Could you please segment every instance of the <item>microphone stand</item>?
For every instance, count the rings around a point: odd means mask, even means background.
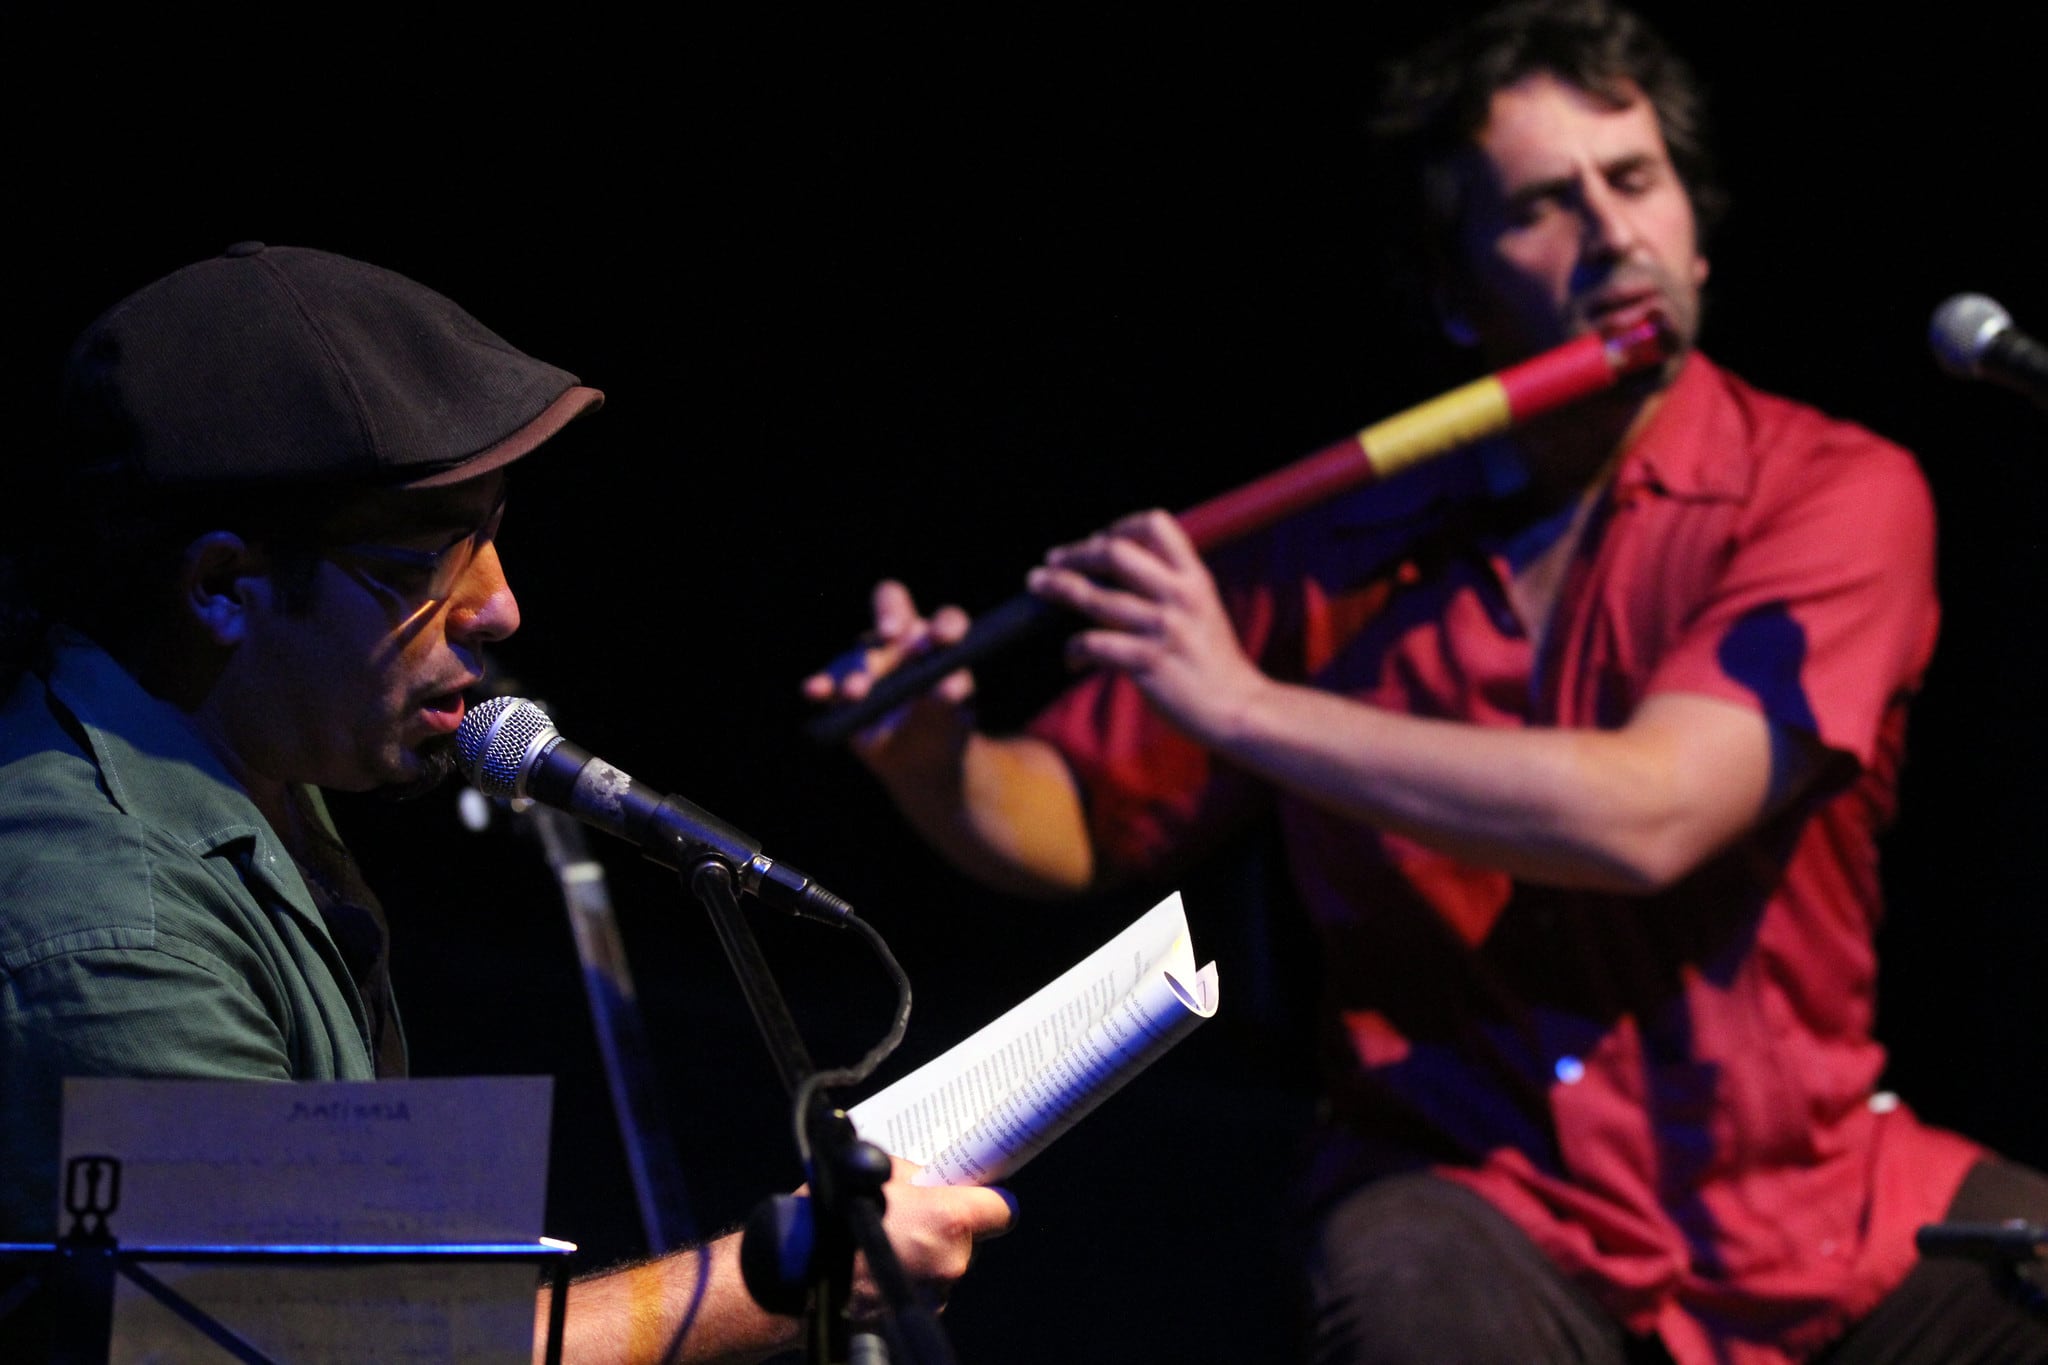
[[[591,857],[582,826],[564,812],[536,804],[513,817],[526,823],[538,840],[561,893],[581,966],[585,992],[639,1211],[648,1252],[654,1256],[695,1240],[682,1169],[673,1139],[673,1130],[654,1079],[654,1064],[631,972],[599,863]]]
[[[859,1139],[851,1121],[818,1082],[842,1073],[818,1073],[736,897],[732,869],[716,856],[704,856],[682,875],[709,915],[784,1086],[796,1104],[797,1138],[807,1164],[813,1239],[803,1259],[806,1359],[814,1365],[847,1365],[853,1344],[848,1323],[854,1253],[862,1253],[887,1306],[885,1317],[905,1365],[952,1365],[954,1357],[932,1310],[920,1302],[883,1230],[884,1184],[892,1167],[887,1153]],[[789,1207],[771,1202],[747,1225],[742,1252],[750,1293],[772,1311],[792,1311],[798,1306],[785,1269],[782,1287],[789,1296],[757,1286],[754,1264],[787,1265],[789,1247],[761,1247],[776,1234],[778,1217]],[[849,915],[847,924],[861,929],[879,946],[872,930]],[[802,1228],[784,1225],[792,1240],[802,1240]],[[864,1353],[875,1344],[862,1341]]]

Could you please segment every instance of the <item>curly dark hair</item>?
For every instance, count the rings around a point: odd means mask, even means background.
[[[1726,212],[1726,196],[1717,177],[1708,138],[1704,90],[1690,69],[1642,18],[1605,0],[1512,0],[1480,14],[1384,68],[1379,101],[1369,122],[1381,205],[1394,224],[1387,241],[1394,280],[1435,281],[1456,264],[1453,245],[1464,213],[1464,183],[1456,163],[1488,121],[1493,94],[1536,73],[1548,73],[1590,95],[1621,108],[1639,89],[1654,109],[1675,169],[1689,194],[1703,241]]]

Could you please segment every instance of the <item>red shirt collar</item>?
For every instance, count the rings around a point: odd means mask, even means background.
[[[1616,477],[1617,493],[1641,486],[1672,496],[1710,500],[1746,501],[1753,490],[1755,471],[1744,406],[1728,400],[1728,376],[1696,350],[1688,355],[1649,427],[1628,452]]]

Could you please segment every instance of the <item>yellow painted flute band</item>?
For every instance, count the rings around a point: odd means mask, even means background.
[[[1506,429],[1513,421],[1506,388],[1496,376],[1487,376],[1452,390],[1364,429],[1357,437],[1377,478],[1385,478],[1413,463]]]

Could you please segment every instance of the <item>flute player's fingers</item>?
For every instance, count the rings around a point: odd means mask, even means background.
[[[804,696],[817,703],[856,703],[866,698],[877,682],[914,657],[957,644],[967,634],[971,622],[967,613],[957,606],[944,606],[925,616],[904,584],[886,579],[875,587],[871,599],[872,626],[853,647],[802,681]],[[948,708],[959,708],[971,699],[974,689],[972,675],[965,669],[948,674],[916,702],[935,701]],[[913,702],[909,702],[877,720],[854,737],[854,749],[867,757],[894,734]]]

